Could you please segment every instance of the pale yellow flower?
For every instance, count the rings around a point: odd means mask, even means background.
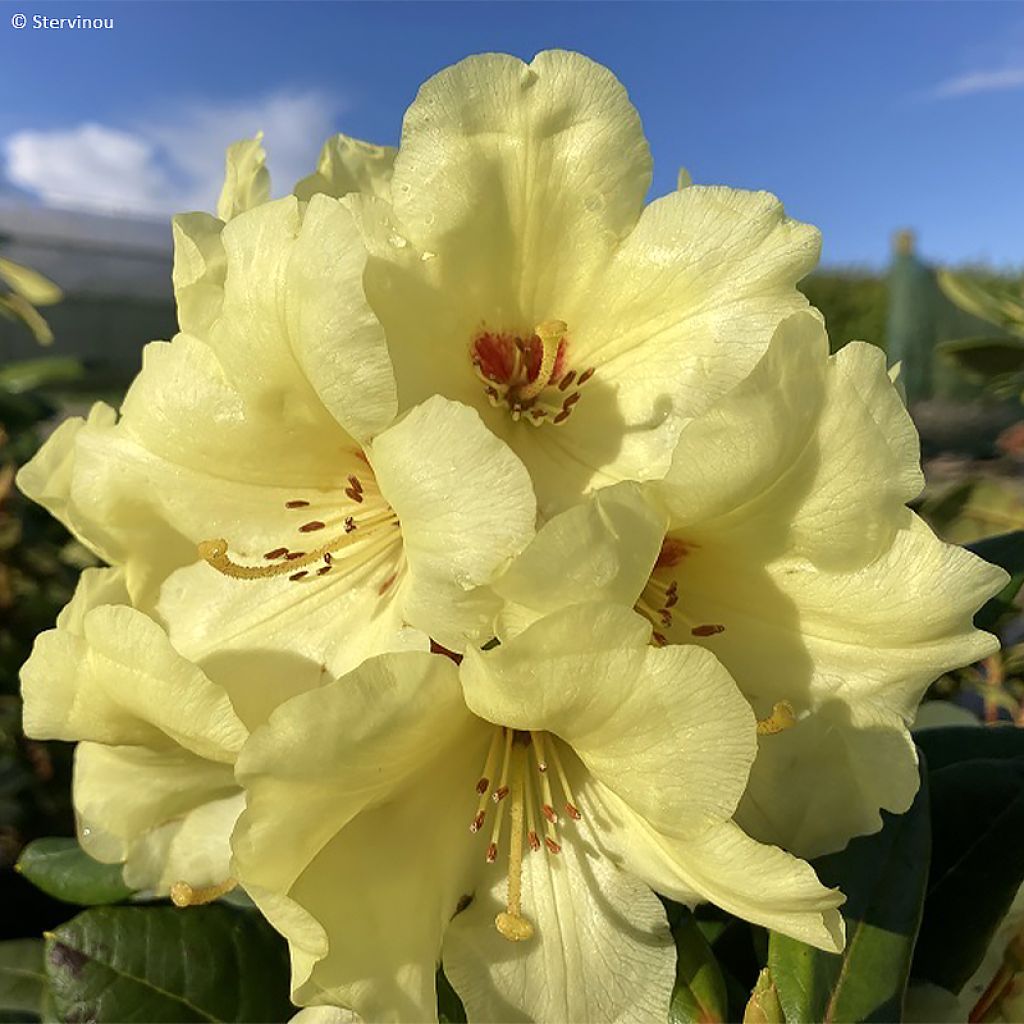
[[[971,624],[975,610],[1005,584],[1006,574],[960,548],[943,543],[905,506],[922,487],[916,432],[887,374],[882,351],[856,342],[832,356],[818,318],[804,312],[780,325],[768,351],[748,377],[683,429],[668,475],[640,492],[621,487],[548,522],[496,589],[512,604],[500,616],[499,632],[512,633],[558,604],[608,598],[632,604],[653,623],[657,644],[701,645],[716,655],[745,694],[761,723],[759,753],[736,818],[752,835],[808,857],[840,848],[853,836],[878,830],[881,810],[906,811],[918,787],[915,749],[907,729],[925,688],[942,673],[993,653],[998,641]]]
[[[159,603],[179,651],[195,660],[213,646],[294,651],[342,670],[372,651],[426,644],[426,633],[453,649],[488,630],[494,607],[479,590],[532,536],[536,508],[528,476],[513,454],[465,407],[436,396],[396,419],[395,387],[381,329],[362,298],[360,283],[366,257],[348,211],[337,200],[317,194],[306,207],[293,197],[262,204],[231,219],[218,237],[227,261],[221,308],[203,337],[182,333],[171,343],[151,343],[116,423],[110,410],[97,409],[87,424],[66,424],[18,478],[24,491],[44,504],[109,562],[122,566],[135,604]]]
[[[644,205],[651,178],[651,158],[638,115],[612,73],[578,54],[550,50],[528,64],[500,53],[471,57],[429,79],[407,112],[387,200],[362,194],[346,200],[359,212],[372,252],[366,294],[386,329],[402,407],[436,392],[474,406],[529,466],[543,508],[565,505],[585,491],[616,480],[657,478],[667,470],[682,425],[750,371],[782,317],[808,304],[794,286],[818,260],[818,231],[787,219],[778,200],[765,193],[693,185]]]
[[[435,1020],[434,973],[439,956],[472,1020],[665,1020],[675,972],[675,951],[657,891],[689,904],[709,899],[735,914],[833,951],[842,947],[841,893],[821,887],[807,863],[748,838],[731,819],[756,752],[755,720],[749,706],[713,656],[695,646],[651,647],[649,624],[625,606],[578,605],[546,617],[492,652],[469,650],[460,671],[447,657],[410,652],[371,658],[347,676],[288,701],[250,738],[237,763],[248,801],[234,838],[236,874],[267,916],[291,943],[295,1002],[350,1007],[366,1020]]]

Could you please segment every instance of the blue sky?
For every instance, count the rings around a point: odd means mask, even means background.
[[[655,157],[655,195],[672,189],[679,165],[688,166],[696,182],[770,189],[781,197],[792,215],[822,227],[826,262],[882,265],[895,227],[916,227],[923,253],[938,260],[1024,265],[1024,5],[1012,3],[857,3],[485,2],[433,3],[53,2],[6,0],[0,27],[0,166],[0,194],[11,199],[163,216],[179,206],[213,206],[225,143],[262,125],[279,190],[307,170],[324,136],[335,129],[379,142],[397,142],[402,113],[425,76],[470,53],[497,49],[527,58],[547,47],[575,48],[610,66],[626,85],[643,118]],[[73,17],[114,18],[113,30],[32,29],[32,16]],[[25,13],[30,27],[17,32],[9,22],[13,13]]]

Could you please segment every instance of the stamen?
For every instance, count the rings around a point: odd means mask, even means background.
[[[532,924],[522,916],[521,898],[522,892],[522,867],[524,812],[524,765],[525,751],[517,744],[513,752],[512,783],[513,790],[510,815],[510,834],[507,909],[495,917],[495,925],[500,934],[511,942],[530,940],[534,932]]]
[[[475,787],[478,798],[477,810],[470,824],[470,833],[476,833],[480,831],[485,821],[491,780],[496,763],[502,735],[501,730],[495,727],[485,760],[482,774]]]
[[[311,503],[309,501],[300,499],[285,501],[285,509],[296,509],[308,507]]]
[[[558,821],[557,814],[554,809],[554,802],[549,777],[547,773],[547,765],[544,759],[544,740],[540,732],[532,733],[537,760],[538,769],[541,775],[541,813],[548,823],[547,827],[550,832],[552,826],[557,825]]]
[[[493,799],[495,803],[500,803],[509,792],[508,779],[511,757],[511,753],[513,737],[513,730],[505,728],[505,746],[499,785],[495,790],[493,794]]]
[[[524,800],[526,805],[528,826],[527,839],[532,852],[538,852],[542,845],[536,827],[531,776],[530,771],[524,771]]]
[[[345,534],[334,537],[321,546],[309,552],[292,552],[285,549],[274,549],[275,556],[279,557],[283,550],[283,561],[267,566],[246,566],[233,561],[228,555],[227,541],[221,538],[201,542],[198,546],[198,554],[213,567],[227,576],[239,579],[262,579],[284,574],[320,561],[346,547],[364,540],[362,535],[352,537],[347,529]],[[389,508],[369,516],[358,525],[366,532],[371,528],[399,522],[394,512]],[[392,536],[385,536],[385,543],[390,544],[396,539]],[[366,548],[364,554],[369,554],[371,550],[377,550],[375,546]]]
[[[502,826],[506,804],[503,802],[498,805],[496,812],[490,840],[488,847],[486,851],[485,858],[488,863],[494,863],[497,858]]]
[[[559,756],[556,743],[552,743],[552,759],[563,790],[565,801],[564,805],[567,812],[573,820],[581,820],[582,815],[578,808],[565,771]]]
[[[188,883],[182,880],[173,884],[170,890],[170,897],[175,906],[182,908],[210,903],[236,888],[238,882],[234,879],[230,878],[221,883],[205,887],[194,888]]]
[[[707,637],[719,634],[725,631],[725,626],[720,624],[706,624],[694,627],[690,630],[692,635],[698,637]]]
[[[325,527],[325,523],[321,521],[315,520],[305,523],[299,527],[299,531],[305,533],[317,531],[322,529]]]
[[[758,720],[756,730],[758,735],[773,735],[790,728],[798,723],[792,705],[787,701],[780,701],[773,705],[772,714],[766,719]]]
[[[288,553],[288,549],[284,547],[280,547],[272,550],[272,551],[265,553],[263,557],[268,560],[272,560],[286,556]]]
[[[543,731],[531,732],[531,737],[538,770],[542,773],[547,771],[547,765],[545,755],[545,744]]]
[[[476,785],[476,792],[485,797],[490,787],[490,778],[493,772],[501,738],[501,732],[497,729],[495,729],[492,736],[485,762],[482,774]]]

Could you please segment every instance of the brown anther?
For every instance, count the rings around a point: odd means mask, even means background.
[[[493,863],[497,860],[498,849],[497,844],[492,842],[487,848],[485,858],[488,863]]]
[[[293,581],[297,581],[302,579],[308,575],[308,572],[304,569],[289,576],[289,580]]]
[[[362,503],[363,499],[362,493],[349,486],[343,492],[353,501],[357,503]]]
[[[583,385],[595,374],[595,367],[591,367],[581,373],[578,382],[578,387]]]
[[[331,564],[327,564],[319,568],[316,573],[317,576],[322,576],[330,572],[332,568]]]
[[[578,821],[582,819],[582,815],[578,808],[569,802],[564,804],[566,811],[572,819]]]
[[[554,840],[549,837],[545,837],[544,843],[548,851],[553,854],[557,854],[561,852],[561,846]]]
[[[510,791],[508,786],[507,785],[499,787],[494,793],[493,796],[494,803],[498,803],[506,797]]]
[[[572,410],[571,408],[567,409],[563,408],[551,421],[555,424],[559,424],[565,421],[571,414]]]
[[[296,509],[308,507],[311,502],[301,499],[296,499],[285,502],[285,509]]]
[[[542,807],[542,813],[547,820],[553,824],[558,824],[558,817],[553,807],[548,804],[544,804]]]
[[[663,626],[667,628],[672,626],[673,622],[673,617],[670,611],[666,607],[660,610],[659,615]]]
[[[351,533],[357,529],[357,525],[352,516],[346,516],[344,520],[344,528],[346,533]]]
[[[316,520],[305,523],[299,527],[299,531],[306,533],[317,531],[323,529],[326,525],[321,521],[314,521]]]
[[[527,840],[530,847],[533,852],[539,851],[541,847],[541,842],[539,836],[535,831],[532,830],[527,833]]]
[[[558,383],[558,388],[564,392],[572,383],[576,376],[576,372],[573,370],[569,370]]]
[[[382,582],[378,589],[378,595],[381,596],[391,587],[397,578],[397,573],[392,573],[389,577]]]
[[[323,556],[324,562],[329,565],[333,563],[333,555],[329,552],[325,552]]]
[[[691,628],[691,634],[698,637],[707,637],[719,634],[725,631],[724,625],[718,624],[706,624]]]
[[[288,549],[285,547],[278,547],[264,554],[264,559],[271,560],[277,559],[287,555]]]
[[[652,638],[656,646],[663,647],[667,645],[668,641],[666,636],[660,632],[654,631],[652,634]]]
[[[469,827],[471,833],[475,833],[479,832],[483,825],[485,820],[485,811],[479,811],[474,817]]]
[[[567,396],[563,402],[562,407],[563,411],[571,409],[580,399],[581,395],[578,391]]]
[[[353,490],[361,494],[363,493],[363,488],[359,478],[354,475],[349,475],[347,479]]]
[[[481,777],[478,781],[475,788],[478,795],[482,795],[486,793],[490,787],[490,780],[485,777]]]
[[[295,560],[304,557],[305,552],[289,552],[291,551],[285,553],[284,558],[287,560]]]

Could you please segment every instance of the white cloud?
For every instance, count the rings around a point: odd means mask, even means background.
[[[192,209],[213,210],[223,177],[224,151],[228,143],[264,130],[270,170],[277,194],[288,191],[297,179],[311,172],[322,141],[330,134],[340,105],[319,93],[278,93],[250,103],[186,104],[176,114],[126,129],[90,122],[62,131],[21,131],[4,141],[7,180],[37,195],[48,206],[150,215],[162,215]]]
[[[985,92],[1003,91],[1024,88],[1024,65],[1006,67],[995,70],[967,72],[950,78],[940,83],[928,92],[928,96],[933,99],[940,99],[960,97]]]

